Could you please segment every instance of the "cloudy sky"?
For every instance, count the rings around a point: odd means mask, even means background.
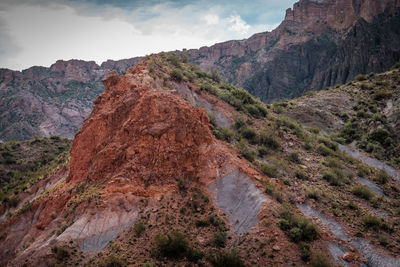
[[[138,0],[134,1],[124,0],[0,0],[0,68],[8,68],[18,70],[24,69],[34,65],[49,66],[59,59],[74,59],[93,60],[100,63],[108,59],[121,59],[144,55],[157,52],[188,48],[196,48],[227,40],[248,38],[254,33],[273,30],[282,20],[286,9],[292,6],[296,0],[255,0],[251,1],[235,0],[169,0],[165,1],[157,0]]]

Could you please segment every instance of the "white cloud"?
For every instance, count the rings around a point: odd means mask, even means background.
[[[229,23],[230,21],[231,25],[228,29],[239,34],[241,34],[243,35],[248,33],[251,27],[238,15],[233,15],[229,18]]]
[[[206,15],[205,15],[203,19],[204,19],[205,22],[209,25],[215,25],[219,23],[219,19],[218,15],[212,14],[208,14]]]
[[[77,3],[68,5],[63,2],[54,2],[48,5],[42,4],[0,5],[0,18],[6,22],[7,30],[16,47],[21,47],[11,55],[10,45],[5,57],[0,57],[0,67],[15,69],[27,68],[34,65],[41,65],[48,66],[60,59],[72,59],[95,60],[98,64],[108,59],[115,60],[165,51],[187,48],[198,48],[202,46],[233,39],[242,39],[258,32],[270,30],[272,26],[263,24],[250,25],[235,12],[227,13],[223,6],[215,5],[201,9],[197,4],[189,4],[178,7],[165,3],[155,5],[138,7],[132,10],[108,6],[95,6]],[[0,26],[0,37],[3,30]]]

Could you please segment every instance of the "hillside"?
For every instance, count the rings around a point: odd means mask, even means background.
[[[179,52],[188,56],[189,61],[197,64],[204,70],[210,71],[215,68],[222,77],[232,84],[244,88],[267,103],[277,100],[302,96],[309,90],[319,90],[351,80],[360,73],[381,72],[388,70],[392,65],[400,60],[400,14],[399,10],[400,2],[396,0],[339,0],[301,0],[286,12],[285,19],[274,31],[259,33],[245,40],[229,41],[198,49],[185,50]],[[120,73],[139,62],[140,58],[132,58],[123,60],[103,62],[100,66],[95,63],[76,60],[57,62],[49,68],[33,67],[22,72],[0,69],[0,141],[29,139],[35,135],[46,136],[56,134],[72,139],[93,107],[92,101],[105,89],[100,80],[109,72],[115,69]]]
[[[105,62],[100,66],[95,63],[78,60],[58,61],[49,68],[41,67],[32,67],[21,72],[4,69],[0,69],[0,140],[6,141],[30,139],[36,135],[48,137],[55,134],[68,138],[72,138],[82,125],[83,121],[91,112],[93,105],[93,101],[104,89],[101,79],[112,70],[122,71],[138,62],[140,58],[133,58],[128,60],[110,61]]]
[[[318,92],[310,92],[307,96],[285,103],[287,115],[308,126],[317,128],[327,133],[331,134],[334,139],[343,144],[349,144],[365,152],[398,168],[400,167],[400,123],[399,119],[400,83],[400,65],[396,64],[391,71],[380,74],[358,75],[355,80],[339,86]]]
[[[361,73],[380,72],[386,71],[394,64],[400,60],[400,2],[395,0],[385,0],[381,1],[369,0],[300,0],[291,8],[287,10],[285,19],[274,31],[256,34],[248,39],[237,41],[229,41],[209,47],[203,47],[198,50],[187,50],[192,61],[208,71],[215,68],[230,82],[245,89],[265,102],[287,98],[301,97],[307,90],[320,90],[327,87],[345,83]]]
[[[398,223],[400,191],[398,178],[389,176],[354,159],[340,150],[335,142],[314,129],[305,128],[295,121],[284,116],[279,104],[266,105],[245,91],[223,82],[217,73],[207,73],[187,62],[187,58],[170,53],[148,56],[121,76],[114,71],[103,80],[106,90],[96,99],[94,109],[73,141],[68,165],[45,177],[52,184],[36,198],[31,198],[18,210],[11,213],[5,207],[2,216],[7,218],[0,226],[0,252],[2,265],[44,266],[61,264],[83,266],[170,266],[183,265],[218,266],[295,265],[328,266],[339,263],[344,265],[366,263],[370,266],[395,266],[399,264],[400,231]],[[386,181],[378,185],[374,183],[374,177],[386,175]],[[34,193],[27,187],[24,192],[28,195]],[[363,170],[362,181],[357,175]]]

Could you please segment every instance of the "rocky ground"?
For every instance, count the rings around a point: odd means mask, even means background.
[[[226,83],[215,72],[207,73],[187,62],[187,58],[169,52],[147,57],[123,75],[113,72],[104,79],[105,92],[96,99],[94,109],[75,138],[70,153],[71,159],[46,176],[47,189],[12,214],[5,208],[2,214],[7,218],[0,226],[2,264],[24,265],[133,266],[174,266],[178,265],[233,266],[276,265],[287,266],[329,266],[334,264],[353,265],[367,263],[371,266],[389,266],[398,262],[400,242],[399,219],[400,189],[396,179],[351,157],[340,149],[334,138],[327,135],[328,130],[302,125],[289,117],[289,111],[296,108],[295,102],[266,105],[243,90]],[[341,129],[339,119],[331,118],[339,123],[331,129]],[[27,188],[23,191],[29,195],[31,191]]]

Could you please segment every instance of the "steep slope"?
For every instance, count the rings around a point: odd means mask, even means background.
[[[224,42],[212,46],[182,51],[190,60],[208,71],[216,68],[223,78],[237,86],[241,86],[266,103],[274,100],[301,96],[308,90],[320,90],[333,85],[340,84],[352,79],[359,73],[380,72],[385,71],[396,62],[400,60],[400,16],[398,0],[300,0],[293,8],[287,10],[285,19],[278,28],[271,32],[258,33],[246,40]],[[92,102],[104,89],[100,79],[106,74],[115,69],[120,73],[139,62],[140,57],[115,61],[109,60],[99,66],[93,62],[77,61],[59,61],[49,68],[35,67],[19,72],[4,69],[0,70],[0,141],[30,139],[35,135],[47,136],[57,134],[68,138],[72,138],[90,112],[93,106]]]
[[[265,262],[301,261],[297,247],[292,247],[275,222],[269,230],[258,227],[259,217],[269,217],[276,203],[262,193],[260,182],[254,179],[259,173],[212,135],[208,117],[204,111],[191,105],[180,94],[191,94],[194,103],[206,103],[228,123],[231,119],[224,113],[234,109],[225,103],[216,103],[218,98],[201,91],[198,86],[183,78],[180,67],[184,66],[175,55],[162,55],[147,59],[120,76],[114,71],[104,81],[107,90],[96,99],[94,109],[73,142],[69,176],[65,179],[58,179],[65,174],[54,174],[59,182],[41,195],[27,204],[0,226],[2,240],[0,244],[3,264],[11,260],[8,265],[46,265],[60,261],[82,265],[90,261],[95,265],[102,264],[106,261],[116,261],[111,256],[102,258],[97,252],[102,250],[119,235],[125,239],[123,247],[131,252],[131,259],[143,263],[150,258],[158,264],[165,261],[170,266],[177,261],[203,261],[205,248],[213,241],[216,245],[209,252],[209,262],[224,260],[227,256],[241,264],[240,257],[234,252],[218,252],[220,247],[231,246],[237,243],[241,234],[250,232],[245,247],[256,244],[256,238],[261,234],[268,238],[279,238],[279,247],[274,251],[287,248],[272,259],[260,252],[252,256],[254,262],[261,256]],[[141,226],[146,228],[145,241],[136,240],[132,245],[132,232]],[[75,254],[78,249],[85,254],[83,261],[67,255]],[[262,104],[242,90],[237,90],[254,103]],[[176,247],[169,248],[167,234],[173,238]],[[158,250],[158,256],[148,252],[155,246]],[[200,76],[209,75],[196,69]],[[234,179],[235,184],[225,182]],[[245,250],[238,252],[244,257]],[[115,249],[114,244],[107,249]],[[184,67],[188,70],[195,66]]]
[[[320,90],[330,86],[343,83],[354,78],[358,74],[363,73],[387,71],[394,63],[400,60],[399,42],[400,38],[400,14],[399,10],[400,2],[396,0],[375,1],[371,0],[344,0],[340,1],[332,0],[315,1],[311,0],[301,0],[291,9],[287,10],[285,19],[278,28],[271,32],[259,33],[245,40],[237,41],[230,41],[209,47],[203,47],[198,50],[189,50],[188,54],[192,61],[208,71],[215,67],[229,82],[241,86],[264,101],[270,102],[276,99],[299,97],[309,90]]]
[[[0,243],[1,263],[10,265],[44,266],[55,264],[100,266],[183,265],[219,266],[294,265],[329,266],[329,261],[345,265],[365,263],[371,266],[395,266],[399,263],[400,231],[398,224],[400,191],[395,178],[388,176],[384,184],[376,184],[374,178],[383,174],[347,155],[328,137],[318,133],[315,129],[308,130],[282,114],[287,103],[278,103],[266,106],[246,92],[224,82],[214,73],[206,73],[194,65],[185,62],[185,58],[171,53],[149,56],[122,75],[113,72],[104,79],[106,90],[96,99],[94,108],[72,144],[70,165],[62,167],[46,176],[48,187],[37,196],[21,204],[21,208],[12,213],[2,213],[5,219],[0,226]],[[362,178],[356,178],[359,172],[363,172]],[[303,216],[311,217],[312,223]]]
[[[83,121],[90,113],[93,106],[93,101],[104,89],[101,80],[103,76],[112,70],[122,71],[138,62],[139,57],[126,60],[114,61],[108,61],[99,66],[94,62],[89,62],[78,60],[58,61],[49,68],[41,67],[32,67],[21,72],[1,69],[0,73],[0,140],[20,140],[32,138],[34,135],[49,136],[56,134],[69,138],[73,138],[74,134],[80,127]]]
[[[399,138],[400,132],[399,112],[400,90],[400,77],[399,64],[396,64],[391,71],[380,74],[358,75],[355,80],[343,85],[316,93],[312,92],[307,96],[297,99],[293,102],[287,103],[288,107],[286,113],[293,118],[305,125],[312,127],[316,127],[327,133],[334,134],[336,140],[344,144],[351,144],[361,150],[381,160],[383,160],[395,166],[400,167],[400,142]]]

